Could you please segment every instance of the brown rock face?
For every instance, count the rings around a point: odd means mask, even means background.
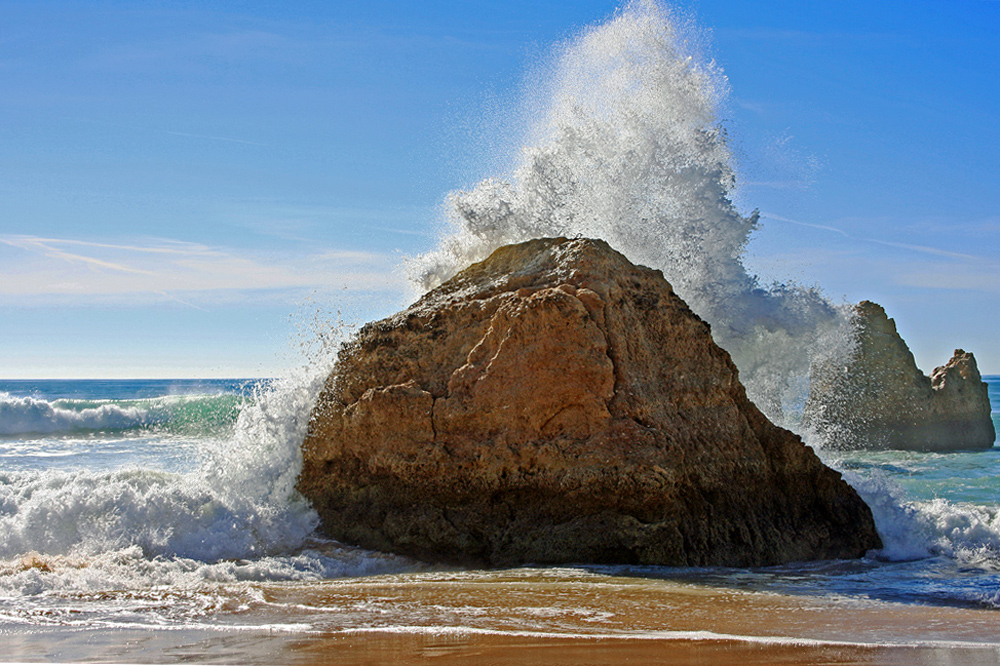
[[[898,333],[893,319],[888,318],[881,305],[864,300],[856,308],[855,330],[857,347],[845,362],[819,364],[812,368],[810,394],[804,413],[804,423],[824,435],[831,446],[842,448],[898,449],[928,451],[946,451],[990,448],[994,445],[995,434],[986,384],[982,381],[973,355],[958,348],[946,366],[937,367],[928,378],[917,368],[913,355]]]
[[[344,349],[317,405],[306,441],[299,488],[321,514],[323,531],[334,538],[371,548],[432,559],[496,565],[583,562],[752,566],[808,559],[857,557],[880,545],[870,511],[853,490],[793,434],[771,424],[747,398],[729,355],[713,343],[708,326],[690,311],[658,271],[633,265],[601,240],[542,239],[502,248],[392,317],[365,326]]]

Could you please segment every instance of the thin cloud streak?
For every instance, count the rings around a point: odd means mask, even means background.
[[[143,246],[102,243],[72,239],[65,239],[16,235],[5,238],[0,238],[0,242],[15,246],[21,246],[21,244],[50,244],[69,245],[148,253],[167,254],[182,254],[186,255],[200,251],[206,254],[213,254],[212,250],[207,246],[199,244],[163,239],[159,242],[178,245],[174,248],[155,246]]]
[[[240,301],[246,292],[343,287],[353,290],[405,290],[405,280],[395,269],[397,261],[391,255],[327,248],[307,254],[295,253],[260,255],[232,249],[169,241],[149,246],[34,237],[0,237],[0,242],[24,251],[24,255],[6,262],[0,274],[0,298],[19,300],[25,297],[73,296],[83,302],[93,298],[120,297],[128,301],[141,294],[157,295],[197,309],[200,298],[210,293],[214,302],[227,292]],[[72,253],[59,249],[59,245],[93,249],[93,254]]]
[[[206,308],[204,308],[183,300],[167,293],[161,291],[155,293],[167,299],[178,303],[185,306],[204,312],[211,312]]]
[[[994,294],[1000,294],[1000,269],[995,266],[983,270],[951,265],[932,265],[918,270],[898,274],[894,278],[895,283],[903,286],[926,289],[943,290],[966,290],[979,291]]]
[[[940,291],[950,290],[973,291],[988,294],[1000,294],[1000,262],[992,258],[947,250],[925,245],[887,241],[868,237],[854,236],[836,227],[806,223],[768,213],[762,213],[762,217],[834,233],[862,244],[895,248],[915,253],[915,257],[896,256],[892,257],[881,256],[873,261],[874,248],[861,251],[855,256],[833,254],[812,250],[803,259],[801,253],[788,257],[754,257],[752,261],[763,266],[769,262],[784,267],[825,265],[824,270],[839,270],[871,284],[894,284],[902,287]]]
[[[852,238],[848,233],[840,229],[830,226],[803,222],[780,216],[766,212],[762,212],[761,216],[769,219],[801,226],[823,230],[833,232],[849,238]]]
[[[51,246],[60,242],[55,239],[40,239],[28,238],[19,242],[6,239],[0,239],[6,244],[28,250],[36,249],[41,251],[47,257],[74,263],[82,263],[93,267],[106,269],[114,271],[141,275],[143,274],[152,275],[151,272],[83,255],[70,253]]]
[[[747,188],[755,188],[788,189],[805,189],[811,182],[803,179],[804,180],[785,180],[763,181],[743,181],[740,186]]]
[[[792,224],[836,233],[850,239],[927,254],[938,256],[943,256],[963,261],[986,262],[985,258],[969,254],[950,251],[928,246],[879,240],[874,238],[854,236],[841,229],[826,225],[807,223],[765,212],[761,212],[761,216],[769,219]]]
[[[983,258],[972,255],[944,250],[932,247],[902,243],[883,241],[870,238],[862,238],[861,240],[886,246],[910,250],[918,252],[969,261],[984,261]]]

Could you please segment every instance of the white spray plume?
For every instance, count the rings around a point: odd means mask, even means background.
[[[604,239],[634,262],[659,269],[693,310],[712,325],[715,340],[732,354],[751,398],[773,419],[784,421],[782,405],[805,386],[811,354],[829,337],[842,338],[841,313],[818,292],[790,285],[764,286],[744,268],[741,258],[758,221],[757,213],[741,214],[731,200],[736,181],[733,159],[718,112],[728,94],[728,82],[720,69],[700,53],[703,40],[692,24],[656,0],[630,2],[607,22],[591,28],[558,48],[550,71],[531,97],[541,99],[518,164],[507,178],[486,178],[471,190],[451,192],[446,201],[447,227],[436,250],[408,262],[409,278],[420,291],[433,288],[502,245],[545,236],[580,236]]]

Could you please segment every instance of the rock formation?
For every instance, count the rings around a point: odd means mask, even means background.
[[[298,486],[319,512],[325,534],[352,544],[429,559],[495,565],[584,562],[750,566],[809,559],[858,557],[880,545],[869,509],[835,471],[825,467],[797,436],[770,423],[747,398],[729,355],[712,341],[709,329],[672,290],[659,271],[633,265],[601,240],[540,239],[500,248],[394,316],[365,326],[343,350],[318,402],[303,446],[304,464]]]
[[[986,384],[982,381],[973,355],[958,348],[947,365],[936,368],[928,378],[917,368],[913,355],[898,333],[893,319],[888,318],[881,305],[865,300],[854,309],[855,345],[848,357],[840,362],[824,362],[812,367],[810,393],[803,416],[804,425],[815,430],[834,448],[900,449],[926,451],[947,451],[990,448],[994,445],[995,434]]]

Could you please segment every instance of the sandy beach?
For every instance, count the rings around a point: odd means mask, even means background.
[[[283,664],[307,666],[329,664],[513,664],[543,664],[580,666],[626,664],[726,665],[730,664],[835,665],[930,665],[934,664],[977,665],[997,664],[996,651],[970,648],[886,647],[838,645],[781,645],[729,640],[675,640],[583,639],[465,635],[431,636],[376,633],[348,636],[289,637],[262,635],[202,635],[197,632],[122,633],[106,636],[107,644],[88,642],[90,650],[64,646],[64,641],[76,642],[69,637],[13,641],[15,650],[30,649],[23,663],[53,662],[68,663],[161,664],[172,663],[201,664]]]
[[[991,610],[910,605],[852,598],[779,595],[644,578],[600,575],[571,569],[522,569],[507,571],[476,571],[405,574],[304,584],[257,584],[215,592],[254,596],[258,601],[237,611],[215,613],[198,627],[79,627],[55,626],[6,631],[4,660],[26,662],[321,664],[616,664],[623,663],[726,664],[993,664],[1000,660],[1000,643],[995,639],[1000,617]]]

